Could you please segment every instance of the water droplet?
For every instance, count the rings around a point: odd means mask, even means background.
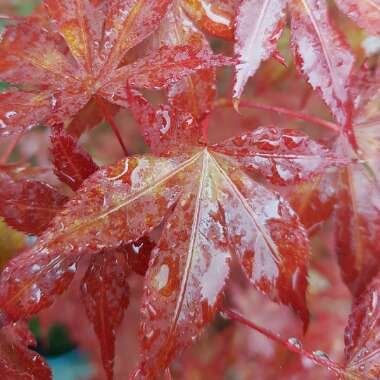
[[[310,359],[303,356],[302,357],[302,363],[303,367],[309,369],[315,366],[314,362]]]
[[[244,146],[245,142],[245,141],[246,140],[241,137],[236,137],[233,141],[233,142],[236,147],[240,147]]]
[[[152,329],[145,333],[145,337],[148,339],[151,339],[152,338],[154,334],[154,330]]]
[[[132,244],[132,250],[135,254],[139,254],[144,244],[143,241],[141,244],[133,243]]]
[[[226,313],[222,311],[222,312],[219,313],[222,318],[228,320],[230,319]]]
[[[42,293],[40,288],[36,285],[38,284],[34,284],[32,285],[33,295],[33,302],[38,303],[39,303],[42,297]]]
[[[143,337],[143,344],[146,349],[149,349],[156,340],[160,335],[160,331],[156,329],[157,330],[150,328],[146,328]]]
[[[206,2],[202,0],[200,2],[202,6],[203,10],[209,19],[213,22],[217,24],[222,24],[228,26],[230,25],[231,21],[226,17],[222,14],[218,13],[215,12],[212,5],[212,2]]]
[[[167,286],[169,278],[169,274],[170,270],[168,266],[169,265],[163,264],[165,265],[162,265],[158,273],[157,274],[154,278],[155,288],[159,291]]]
[[[171,124],[171,120],[168,111],[164,110],[161,110],[157,112],[158,115],[162,117],[162,125],[160,129],[160,133],[164,135],[165,134],[169,131]]]
[[[371,302],[370,311],[369,309],[368,314],[370,317],[373,316],[373,315],[377,309],[378,305],[378,295],[377,291],[373,291],[371,294]]]
[[[33,265],[32,265],[31,269],[33,273],[34,273],[38,272],[41,268],[40,265],[36,264],[35,264]]]
[[[53,95],[55,94],[51,95],[50,104],[51,102],[51,107],[54,111],[57,105],[57,98]]]
[[[68,267],[68,271],[71,272],[75,272],[77,268],[77,264],[75,263],[74,263]]]
[[[158,313],[155,307],[149,303],[147,305],[147,309],[150,317],[153,318],[157,317]]]
[[[288,339],[288,343],[296,348],[300,350],[301,348],[302,350],[302,345],[300,341],[296,338],[294,337],[292,337]]]
[[[328,355],[324,352],[320,350],[318,350],[313,352],[313,355],[317,357],[325,360],[329,360],[329,359]]]
[[[17,112],[15,111],[10,111],[5,113],[6,118],[10,119],[11,118],[16,116],[17,114]]]

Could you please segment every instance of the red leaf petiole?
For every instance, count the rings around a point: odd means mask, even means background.
[[[243,101],[243,100],[239,102],[239,107],[252,108],[264,110],[286,115],[297,119],[313,123],[321,126],[338,133],[340,129],[339,125],[314,116],[309,115],[296,111],[281,107],[278,107],[266,104],[258,103],[250,101]],[[220,99],[215,103],[216,107],[234,107],[233,101],[226,99]]]
[[[326,354],[321,351],[316,351],[311,353],[303,348],[301,343],[295,338],[290,338],[286,341],[278,334],[273,333],[269,329],[259,326],[250,320],[247,319],[239,313],[233,310],[227,309],[220,314],[225,318],[226,318],[244,325],[260,333],[269,339],[278,343],[284,346],[291,351],[307,358],[317,365],[321,366],[334,373],[339,379],[354,380],[373,380],[361,375],[346,371],[342,366],[328,358]]]
[[[110,125],[116,136],[119,143],[122,148],[125,155],[125,157],[129,155],[128,151],[123,141],[122,137],[118,128],[112,116],[107,109],[102,98],[98,97],[95,97],[97,103],[101,111],[106,122]]]

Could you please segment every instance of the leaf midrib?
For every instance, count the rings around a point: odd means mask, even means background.
[[[201,175],[199,181],[199,187],[196,200],[193,223],[192,224],[190,239],[188,253],[185,266],[184,275],[185,275],[183,281],[181,282],[181,286],[176,307],[174,314],[174,320],[173,324],[171,328],[171,334],[175,331],[182,308],[183,303],[185,298],[185,294],[190,275],[192,265],[195,254],[195,248],[197,245],[199,234],[199,228],[201,209],[201,204],[202,196],[204,192],[206,179],[208,176],[208,166],[209,154],[206,148],[203,152],[202,170]]]
[[[281,263],[282,261],[280,252],[277,249],[274,242],[271,237],[267,233],[264,227],[259,223],[257,215],[231,179],[221,166],[219,164],[217,160],[211,155],[210,156],[213,160],[215,166],[221,175],[229,185],[239,200],[245,210],[251,218],[258,231],[262,236],[271,253],[273,258],[277,263]]]
[[[331,62],[327,47],[325,41],[322,37],[317,21],[316,21],[312,11],[309,6],[310,5],[306,2],[309,0],[301,0],[314,28],[317,34],[327,63],[328,69],[332,78],[335,78],[335,71]],[[336,82],[333,79],[333,86],[335,87]]]

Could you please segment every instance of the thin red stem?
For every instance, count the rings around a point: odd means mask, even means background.
[[[235,321],[257,331],[269,339],[278,343],[284,346],[291,351],[307,358],[316,364],[325,368],[331,371],[340,378],[343,378],[355,380],[371,380],[360,375],[360,376],[347,371],[337,363],[331,360],[321,352],[317,352],[311,353],[305,350],[299,342],[294,337],[286,341],[279,335],[274,333],[267,329],[262,327],[247,319],[238,312],[231,310],[226,310],[221,314],[226,318]]]
[[[16,135],[15,135],[13,139],[0,158],[0,165],[1,165],[5,164],[8,160],[13,151],[19,142],[22,136],[23,136],[23,132],[21,132]]]
[[[128,151],[123,141],[122,137],[118,128],[112,116],[105,105],[103,99],[96,97],[96,101],[98,105],[99,106],[104,118],[109,125],[110,125],[114,132],[118,140],[120,145],[122,148],[125,155],[128,156]]]
[[[239,101],[239,107],[253,108],[258,109],[274,112],[292,117],[301,120],[313,123],[321,126],[335,132],[339,132],[340,130],[339,126],[336,124],[317,117],[298,112],[296,111],[281,107],[278,107],[266,104],[258,103],[250,101]],[[220,99],[216,102],[216,106],[223,107],[234,107],[233,101],[226,99]]]

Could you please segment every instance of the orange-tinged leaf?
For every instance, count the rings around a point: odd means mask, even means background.
[[[109,380],[113,380],[113,371],[115,351],[115,344],[116,332],[123,319],[125,309],[128,305],[129,299],[128,289],[126,279],[126,268],[122,253],[118,256],[118,251],[106,251],[93,256],[88,269],[82,281],[82,300],[85,306],[88,317],[93,325],[95,331],[98,337],[102,354],[103,363],[107,376]]]
[[[34,86],[40,86],[44,84],[49,83],[57,89],[62,89],[75,84],[76,76],[76,71],[67,57],[65,53],[65,44],[62,40],[57,41],[56,36],[33,20],[26,19],[15,24],[7,25],[1,39],[0,48],[2,59],[0,63],[0,80],[4,82],[19,83],[27,83]]]
[[[291,19],[292,45],[294,49],[295,61],[298,68],[305,76],[312,88],[319,91],[324,101],[329,107],[336,120],[342,125],[347,125],[352,105],[349,91],[350,77],[354,62],[354,58],[340,31],[336,29],[329,16],[326,0],[291,0],[289,4]]]
[[[102,24],[104,21],[105,2],[101,0],[44,0],[44,4],[52,21],[57,25],[58,30],[65,40],[72,55],[79,65],[86,71],[91,73],[96,66],[99,65],[99,59],[97,49],[101,41]]]
[[[254,75],[261,63],[267,59],[275,53],[277,49],[277,43],[281,35],[285,22],[285,9],[287,4],[287,0],[242,0],[237,17],[235,53],[240,57],[240,62],[236,67],[236,73],[233,97],[238,100],[241,97],[244,87],[250,77]]]
[[[165,14],[168,8],[173,2],[173,0],[111,0],[107,2],[107,13],[104,25],[104,36],[103,45],[100,54],[108,62],[103,70],[115,69],[120,63],[127,51],[134,47],[145,38],[149,36],[158,26],[162,18]]]
[[[52,219],[68,199],[52,187],[44,183],[31,180],[14,180],[6,174],[0,172],[0,214],[6,221],[9,225],[21,231],[32,234],[38,234],[44,231]]]
[[[354,303],[345,334],[345,345],[346,369],[360,378],[364,378],[374,380],[379,378],[380,374],[380,364],[379,360],[380,344],[378,339],[380,326],[380,279],[377,275],[361,296]]]
[[[62,41],[58,41],[54,33],[41,26],[35,21],[27,19],[7,26],[1,40],[0,47],[0,54],[4,57],[0,64],[0,80],[19,85],[28,85],[23,88],[6,90],[0,96],[0,134],[4,135],[18,132],[54,119],[63,119],[76,112],[87,103],[88,98],[81,87],[80,78],[83,74],[78,72],[72,61],[65,53],[65,46]]]
[[[196,23],[200,28],[214,36],[232,40],[234,33],[234,22],[238,1],[234,0],[181,0],[181,6]]]
[[[61,0],[57,3],[49,0],[43,2],[49,16],[46,20],[47,26],[38,19],[32,16],[18,21],[13,25],[7,25],[0,42],[0,54],[6,58],[0,63],[0,80],[9,82],[18,86],[19,92],[6,90],[0,97],[0,135],[16,133],[40,124],[52,125],[64,122],[76,116],[96,96],[105,96],[110,102],[118,104],[118,93],[124,94],[124,87],[128,81],[131,85],[149,88],[159,88],[175,82],[201,69],[232,64],[233,60],[191,46],[167,47],[151,52],[148,56],[128,65],[119,67],[126,53],[158,28],[161,21],[173,0],[113,0],[106,2],[94,0],[79,1],[69,0]],[[7,99],[9,92],[15,98]],[[34,106],[38,112],[33,112]]]

